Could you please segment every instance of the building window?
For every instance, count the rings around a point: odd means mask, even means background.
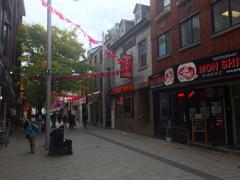
[[[145,40],[141,42],[138,44],[139,63],[139,68],[143,68],[147,66],[147,41]]]
[[[0,0],[0,42],[3,42],[2,37],[3,23],[3,8],[2,3],[3,5],[2,0]]]
[[[94,65],[97,65],[97,55],[95,55],[94,58]]]
[[[11,29],[9,24],[5,23],[3,27],[3,54],[4,56],[8,56],[9,54],[10,47],[11,37]]]
[[[213,12],[214,28],[214,32],[216,33],[220,31],[224,30],[230,27],[239,23],[240,23],[240,1],[234,0],[220,0],[213,4]]]
[[[103,59],[103,54],[101,49],[99,56],[100,60],[100,65],[102,63]]]
[[[181,24],[181,47],[185,47],[194,43],[200,41],[200,26],[199,15],[195,15]]]
[[[159,36],[157,40],[158,52],[158,57],[161,57],[167,55],[171,53],[171,49],[170,36],[170,32],[167,32]]]
[[[142,16],[141,9],[142,8],[138,8],[136,12],[135,13],[135,24],[136,24],[141,21],[142,17],[141,14]]]
[[[177,0],[177,6],[181,6],[188,2],[190,2],[190,0]]]
[[[157,3],[157,13],[160,14],[164,12],[165,11],[171,10],[170,9],[170,5],[171,1],[169,0],[158,0]]]

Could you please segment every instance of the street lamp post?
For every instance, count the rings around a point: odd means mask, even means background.
[[[102,85],[102,110],[103,124],[103,128],[105,128],[106,122],[106,109],[105,105],[106,107],[105,98],[105,78],[103,74]],[[103,31],[102,36],[102,70],[104,73],[105,69],[104,65],[105,61],[104,58],[105,60],[104,54],[105,46],[104,42],[105,44],[105,38],[104,38],[105,36]]]
[[[47,26],[48,38],[47,42],[48,46],[47,55],[47,93],[46,110],[46,125],[45,142],[45,150],[48,150],[49,144],[49,138],[50,122],[50,118],[51,100],[51,75],[52,69],[51,65],[52,51],[52,35],[51,18],[51,12],[49,11],[47,11]],[[51,7],[52,2],[50,1],[52,0],[48,0],[48,7]]]

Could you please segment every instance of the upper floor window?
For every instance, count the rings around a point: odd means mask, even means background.
[[[125,33],[126,26],[124,22],[122,25],[121,23],[120,30],[120,36],[123,36]]]
[[[94,58],[94,65],[97,65],[97,55],[95,55]]]
[[[145,40],[141,42],[138,44],[139,63],[139,67],[140,69],[146,67],[147,65],[147,41]]]
[[[214,31],[215,33],[226,29],[239,23],[240,23],[240,1],[236,0],[217,0],[213,5],[213,15],[214,27]]]
[[[200,24],[199,15],[195,15],[185,21],[181,24],[181,47],[185,47],[194,43],[200,41]]]
[[[136,24],[141,21],[142,17],[142,13],[141,8],[138,8],[135,13],[134,15],[135,17],[135,24]]]
[[[3,54],[4,56],[8,56],[9,54],[10,47],[11,43],[11,26],[9,24],[5,23],[3,27]]]
[[[102,63],[103,59],[103,54],[101,49],[99,56],[100,60],[100,65]]]
[[[157,38],[158,56],[159,57],[161,57],[167,55],[171,53],[171,46],[170,33],[169,31],[161,35]]]
[[[157,0],[157,13],[159,14],[164,12],[165,11],[170,10],[170,6],[171,0]]]
[[[0,42],[4,41],[2,39],[3,22],[3,9],[2,0],[0,0]]]

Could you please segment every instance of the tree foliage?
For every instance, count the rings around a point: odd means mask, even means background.
[[[24,85],[27,103],[32,106],[40,108],[43,107],[46,97],[46,81],[47,59],[47,33],[45,29],[40,25],[32,25],[24,24],[19,28],[18,37],[18,42],[20,45],[20,50],[22,53],[20,59],[22,64],[21,69],[22,77],[22,81]],[[77,41],[77,36],[75,30],[67,31],[69,30],[62,30],[56,27],[52,27],[52,76],[58,76],[69,75],[73,73],[85,73],[95,68],[90,65],[85,64],[81,61],[85,59],[85,50],[82,44]],[[71,91],[76,92],[80,90],[87,90],[89,84],[91,80],[84,79],[78,82],[76,81],[64,81],[52,82],[52,91],[60,92],[63,91]],[[36,81],[29,80],[29,78],[34,76],[38,76],[41,78]]]

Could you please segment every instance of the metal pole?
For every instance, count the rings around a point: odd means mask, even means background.
[[[105,78],[103,74],[102,81],[102,110],[103,124],[103,128],[105,128],[106,122],[106,113],[105,104],[106,106],[105,99]],[[104,73],[105,69],[104,65],[105,61],[104,54],[105,45],[104,43],[105,39],[104,36],[105,38],[104,31],[102,34],[102,70]]]
[[[49,138],[50,122],[50,118],[51,100],[51,73],[52,69],[51,65],[52,47],[51,49],[52,43],[52,36],[51,19],[51,12],[47,11],[47,25],[48,39],[48,43],[47,60],[47,93],[46,110],[46,125],[45,142],[45,150],[48,150],[49,144]],[[51,0],[48,0],[48,6],[50,7],[52,3],[51,4]]]

